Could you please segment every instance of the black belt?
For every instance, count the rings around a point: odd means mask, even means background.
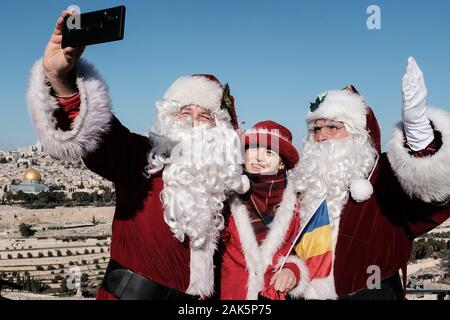
[[[198,300],[199,297],[187,294],[165,286],[144,277],[122,266],[112,259],[110,259],[102,284],[102,288],[116,297],[121,300]]]

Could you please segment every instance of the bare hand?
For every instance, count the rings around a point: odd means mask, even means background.
[[[269,284],[274,286],[275,289],[280,292],[284,292],[292,289],[295,285],[297,281],[293,271],[287,268],[283,268],[280,272],[275,273],[271,279]]]
[[[62,36],[64,21],[65,17],[76,14],[75,12],[69,13],[67,11],[63,11],[58,19],[54,30],[48,43],[44,54],[43,63],[43,68],[48,80],[52,86],[56,94],[60,96],[68,96],[77,92],[73,70],[84,51],[85,47],[74,48],[68,47],[62,50]]]

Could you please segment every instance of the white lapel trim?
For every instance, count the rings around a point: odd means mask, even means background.
[[[254,300],[258,298],[258,293],[264,288],[264,274],[267,268],[272,262],[273,256],[283,243],[290,223],[294,215],[295,207],[297,203],[297,197],[292,183],[289,182],[284,192],[282,201],[276,211],[274,219],[270,225],[270,229],[266,238],[259,247],[250,220],[248,210],[238,197],[234,198],[231,204],[231,210],[237,228],[248,270],[248,286],[247,299]]]

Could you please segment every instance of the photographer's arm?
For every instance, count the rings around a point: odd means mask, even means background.
[[[147,138],[139,135],[132,134],[114,117],[108,92],[107,86],[93,66],[80,58],[83,49],[61,48],[62,35],[61,34],[63,17],[68,14],[63,12],[52,35],[42,60],[38,61],[33,68],[31,73],[28,92],[28,103],[30,114],[41,142],[46,152],[59,159],[71,161],[83,160],[91,170],[114,182],[120,182],[123,177],[130,176],[130,170],[140,171],[144,169],[146,156],[150,146]],[[64,113],[60,104],[62,98],[74,96],[79,92],[79,114],[72,114],[72,120],[64,119]]]

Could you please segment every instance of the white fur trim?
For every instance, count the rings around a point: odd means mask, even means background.
[[[298,298],[302,296],[308,285],[310,281],[309,276],[309,270],[304,260],[300,259],[297,255],[289,255],[287,258],[285,263],[291,263],[296,264],[300,271],[300,279],[295,287],[289,291],[289,295],[294,298]],[[286,257],[281,257],[279,261],[276,266],[277,271],[278,270]]]
[[[235,191],[239,194],[245,194],[250,188],[250,183],[249,179],[246,175],[242,175],[241,182],[241,183],[237,190]]]
[[[427,108],[427,115],[434,125],[434,129],[442,134],[442,142],[443,144],[438,152],[429,157],[422,157],[418,158],[409,154],[408,149],[403,146],[405,141],[402,123],[399,123],[395,128],[388,147],[388,159],[402,187],[409,196],[418,198],[427,203],[435,202],[440,203],[448,201],[450,197],[450,114],[442,110],[434,108]]]
[[[27,95],[28,107],[30,115],[35,127],[40,141],[46,152],[61,160],[76,161],[96,149],[102,135],[110,130],[110,126],[113,115],[109,96],[107,86],[92,65],[82,60],[78,63],[77,70],[77,85],[81,96],[80,115],[74,120],[72,130],[64,132],[56,127],[57,121],[53,115],[54,111],[59,108],[56,98],[51,95],[51,89],[47,83],[42,64],[42,60],[38,60],[32,68]]]
[[[248,215],[248,211],[239,199],[235,198],[231,204],[231,210],[239,235],[246,263],[248,274],[248,282],[247,286],[248,290],[247,295],[247,299],[255,300],[258,298],[258,294],[262,289],[264,285],[264,269],[259,247],[252,228]]]
[[[231,210],[240,238],[248,272],[248,285],[247,300],[257,300],[259,292],[263,290],[264,286],[264,274],[267,268],[272,262],[273,257],[278,249],[283,245],[289,225],[294,215],[297,198],[292,182],[289,182],[284,192],[282,201],[275,214],[275,218],[270,225],[270,230],[260,247],[258,245],[250,220],[248,211],[244,204],[235,196],[231,204]]]
[[[353,181],[352,181],[350,185],[350,192],[352,197],[356,202],[360,203],[365,201],[369,199],[372,195],[374,190],[372,185],[369,180],[365,179],[357,179]]]
[[[320,94],[319,97],[321,98],[326,95],[325,99],[315,111],[308,113],[306,119],[308,123],[320,119],[328,119],[336,121],[343,122],[350,133],[358,133],[362,130],[366,130],[366,118],[368,107],[361,95],[355,94],[347,90],[333,90]]]
[[[205,242],[202,248],[198,249],[191,248],[190,263],[190,282],[186,293],[203,297],[208,297],[212,295],[214,291],[214,252],[216,248],[217,240],[211,237],[209,237]]]
[[[164,96],[165,101],[166,100],[179,102],[181,108],[182,107],[193,104],[197,105],[212,111],[216,111],[220,110],[221,100],[222,102],[223,89],[220,84],[205,77],[201,76],[188,76],[186,77],[182,77],[176,80],[167,91]]]
[[[334,277],[331,275],[326,278],[314,279],[310,282],[303,295],[305,299],[312,300],[336,300],[337,298],[334,281]]]

